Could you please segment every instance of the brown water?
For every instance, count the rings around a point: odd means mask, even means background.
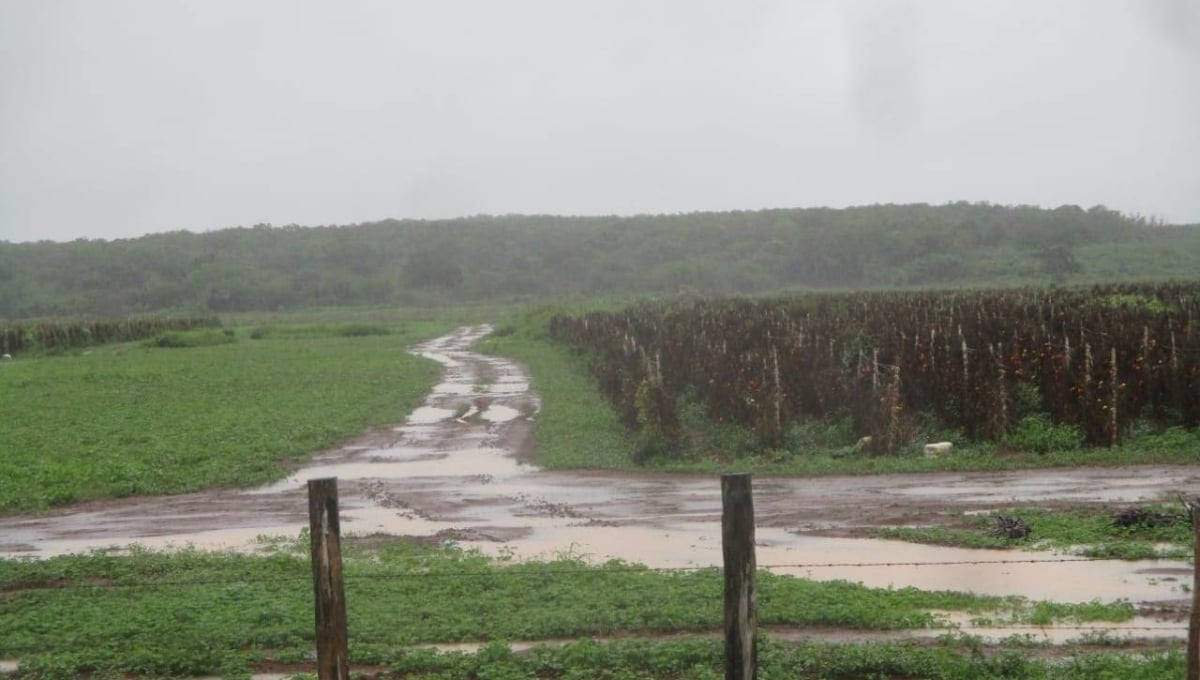
[[[543,471],[525,463],[531,426],[541,406],[523,369],[509,360],[472,353],[467,348],[491,329],[483,326],[464,328],[412,350],[444,365],[444,379],[402,425],[378,430],[321,455],[283,481],[258,489],[96,502],[41,515],[0,517],[0,555],[49,555],[128,545],[251,549],[257,536],[296,536],[307,523],[305,483],[313,478],[338,477],[344,533],[456,537],[461,545],[520,558],[543,558],[565,553],[597,560],[614,558],[659,567],[715,566],[721,564],[719,480],[716,476]],[[944,513],[993,509],[1019,503],[1102,503],[1156,500],[1180,490],[1200,488],[1200,475],[1192,467],[1140,467],[1105,469],[756,479],[757,562],[776,571],[819,579],[843,579],[875,586],[909,586],[1068,601],[1128,599],[1135,602],[1179,601],[1191,573],[1190,564],[1164,561],[1025,564],[994,564],[998,559],[1054,559],[1056,555],[944,548],[833,535],[861,527],[927,523]],[[880,562],[918,562],[926,564],[879,566]]]

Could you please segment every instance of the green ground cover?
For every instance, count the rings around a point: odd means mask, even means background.
[[[549,468],[593,468],[712,473],[736,471],[768,475],[811,475],[989,471],[1080,466],[1117,466],[1147,464],[1195,464],[1200,450],[1200,432],[1171,428],[1163,432],[1135,428],[1121,445],[1110,448],[1040,448],[1039,452],[1014,450],[1008,443],[971,442],[935,429],[923,433],[925,440],[959,439],[952,455],[927,459],[915,445],[900,454],[874,456],[857,449],[849,428],[842,422],[813,422],[801,424],[789,432],[783,448],[762,450],[754,433],[739,427],[713,424],[697,409],[683,405],[680,418],[686,452],[674,458],[652,458],[639,462],[638,451],[643,445],[639,434],[624,426],[589,374],[586,358],[549,339],[548,320],[556,313],[578,313],[581,309],[543,308],[514,315],[499,326],[497,334],[478,343],[478,351],[514,358],[530,368],[533,389],[541,395],[544,406],[537,420],[535,462]]]
[[[40,560],[0,560],[0,658],[21,660],[31,677],[71,676],[87,672],[169,675],[240,672],[265,661],[305,663],[313,638],[311,574],[305,540],[264,543],[264,552],[254,555],[186,550],[172,553],[135,550],[125,557],[97,553]],[[439,677],[484,677],[461,674],[435,675],[438,664],[459,663],[408,649],[419,643],[563,638],[719,631],[722,620],[722,574],[716,569],[665,572],[617,562],[594,566],[568,556],[549,562],[511,564],[456,550],[372,540],[370,548],[347,547],[345,563],[351,657],[358,664],[391,664]],[[1135,614],[1129,602],[1048,605],[1014,597],[992,597],[908,589],[874,589],[844,582],[818,582],[761,572],[758,593],[759,620],[765,625],[885,630],[945,627],[930,610],[964,612],[990,625],[1051,622],[1126,621]],[[491,675],[485,677],[585,677],[586,657],[604,658],[611,651],[581,649],[547,654],[560,660],[560,675]],[[663,655],[680,673],[694,664],[676,648],[647,646],[634,657]],[[704,664],[715,668],[709,642],[704,642]],[[663,668],[652,665],[642,669],[659,673]]]
[[[956,516],[950,525],[927,527],[889,527],[876,530],[879,537],[920,543],[974,548],[1048,550],[1070,551],[1086,557],[1129,559],[1189,559],[1192,555],[1192,527],[1179,506],[1146,506],[1143,510],[1162,516],[1176,515],[1178,520],[1157,526],[1142,524],[1119,526],[1114,520],[1117,510],[1091,507],[1061,510],[1050,510],[1038,508],[1018,508],[990,513]],[[1030,528],[1030,535],[1024,538],[1005,538],[992,534],[998,514],[1022,520]]]
[[[996,680],[1000,679],[1057,680],[1153,680],[1180,676],[1184,671],[1184,655],[1173,651],[1129,654],[1069,652],[1054,660],[1031,659],[1025,650],[987,650],[949,638],[935,645],[908,643],[838,644],[820,643],[792,643],[766,637],[759,645],[759,677],[798,680],[868,678],[936,678],[940,680]],[[500,643],[473,654],[439,654],[432,652],[413,652],[390,665],[395,677],[446,680],[493,678],[499,680],[537,679],[588,680],[595,678],[613,680],[718,680],[723,677],[723,642],[714,638],[665,641],[634,640],[604,643],[582,640],[560,648],[539,647],[525,654],[516,654]]]
[[[214,487],[256,485],[283,477],[291,464],[377,424],[397,422],[422,399],[440,374],[437,364],[408,354],[406,347],[452,328],[450,322],[429,320],[396,325],[257,326],[253,330],[181,332],[145,342],[102,346],[89,351],[20,359],[0,364],[0,452],[0,512],[31,511],[94,498],[185,492]]]

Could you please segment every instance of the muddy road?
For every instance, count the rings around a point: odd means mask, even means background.
[[[423,404],[400,425],[379,429],[317,457],[280,483],[248,491],[225,490],[174,496],[95,502],[41,515],[0,517],[0,555],[48,555],[125,545],[245,548],[259,535],[296,536],[307,523],[306,480],[332,476],[339,477],[343,531],[429,537],[519,557],[547,557],[567,553],[597,559],[618,558],[660,567],[720,565],[719,482],[716,476],[542,471],[528,464],[531,429],[541,406],[523,369],[509,360],[476,354],[466,349],[491,329],[484,326],[460,329],[412,350],[443,365],[445,375]],[[824,567],[828,564],[896,562],[982,562],[1054,556],[943,548],[858,538],[866,527],[929,524],[945,513],[987,510],[1022,504],[1055,505],[1151,501],[1200,490],[1200,469],[1157,466],[1104,469],[755,479],[759,565],[787,565],[777,571],[881,585],[963,590],[1067,601],[1126,598],[1136,602],[1179,602],[1192,567],[1176,562],[1117,562]]]

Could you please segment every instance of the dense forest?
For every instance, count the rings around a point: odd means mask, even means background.
[[[792,289],[993,286],[1195,277],[1200,270],[1200,225],[1170,227],[1103,208],[1007,206],[962,202],[945,205],[880,205],[842,209],[814,208],[621,217],[485,216],[439,221],[393,220],[339,227],[257,226],[201,233],[173,232],[126,240],[18,243],[0,242],[0,318],[16,319],[57,316],[116,316],[154,312],[197,313],[291,309],[316,306],[388,304],[417,305],[639,293],[676,294],[682,291],[709,294],[776,292]]]

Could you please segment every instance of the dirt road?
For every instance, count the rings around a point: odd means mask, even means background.
[[[542,471],[527,464],[531,429],[541,405],[523,369],[508,360],[471,353],[467,348],[491,329],[482,326],[462,329],[413,349],[445,367],[443,381],[403,425],[377,430],[322,455],[284,481],[260,489],[93,502],[42,515],[0,517],[0,555],[47,555],[130,544],[242,548],[258,535],[296,536],[307,521],[304,486],[308,479],[335,476],[340,480],[343,531],[432,537],[526,558],[565,552],[601,559],[611,557],[665,567],[719,564],[719,482],[716,476]],[[1052,556],[941,548],[858,538],[862,527],[929,523],[943,513],[995,509],[1019,503],[1045,505],[1147,501],[1200,490],[1200,469],[1159,466],[1106,469],[755,479],[759,565],[796,565],[780,571],[884,585],[963,590],[1069,601],[1126,598],[1135,601],[1177,601],[1191,569],[1189,564],[1118,562],[829,567],[830,563],[928,562],[977,562]]]

